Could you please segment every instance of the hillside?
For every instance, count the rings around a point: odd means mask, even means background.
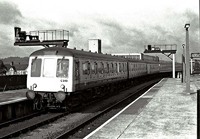
[[[28,64],[28,57],[7,57],[9,58],[0,59],[1,60],[2,60],[4,64],[11,64],[9,63],[14,62],[14,64],[20,64],[18,63],[23,64]]]

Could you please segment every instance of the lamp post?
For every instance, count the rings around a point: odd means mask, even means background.
[[[182,82],[185,83],[186,82],[186,78],[185,74],[186,76],[185,71],[185,47],[184,49],[185,45],[186,44],[182,44],[183,49],[182,60],[182,69],[183,67],[182,76]]]
[[[172,57],[173,55],[173,60],[172,65],[173,71],[172,75],[173,73],[173,78],[175,78],[175,54],[173,52]]]
[[[190,24],[185,24],[186,34],[186,56],[185,54],[186,59],[185,64],[186,62],[186,93],[190,93],[190,63],[189,48],[189,30]]]

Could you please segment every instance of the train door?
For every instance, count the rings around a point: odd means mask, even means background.
[[[98,66],[97,62],[93,61],[92,63],[91,61],[91,72],[90,76],[91,80],[97,80],[98,78],[97,74],[98,76],[97,72],[98,74]]]
[[[151,64],[147,64],[147,74],[150,74],[151,70]]]
[[[77,91],[80,87],[80,63],[78,59],[77,58],[74,62],[74,82],[75,88]]]

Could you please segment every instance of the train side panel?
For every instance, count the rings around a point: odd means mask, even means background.
[[[121,80],[124,80],[128,78],[127,73],[127,62],[123,61],[111,60],[99,59],[85,58],[81,57],[77,57],[75,58],[78,64],[79,69],[78,70],[79,72],[78,81],[76,81],[76,76],[74,79],[74,85],[75,91],[82,90],[97,86],[100,86],[104,84]]]
[[[168,72],[172,72],[173,68],[172,70],[173,66],[172,68],[172,62],[169,62],[163,61],[159,63],[160,67],[160,71],[161,73]],[[182,64],[181,63],[177,63],[176,61],[175,66],[176,73],[177,72],[181,72],[182,70]]]
[[[157,63],[147,63],[147,74],[152,74],[159,73],[159,64]]]
[[[148,74],[147,73],[146,63],[140,62],[131,62],[127,63],[129,64],[128,68],[129,66],[129,78],[132,78],[144,75]]]
[[[166,72],[171,72],[172,70],[172,63],[170,62],[160,62],[160,71],[161,73]]]

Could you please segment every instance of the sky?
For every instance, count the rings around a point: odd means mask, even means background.
[[[182,48],[182,44],[185,43],[185,32],[184,25],[188,23],[192,24],[189,30],[190,38],[190,52],[200,52],[199,45],[199,0],[140,0],[102,0],[100,1],[92,0],[27,0],[0,0],[0,58],[15,56],[24,57],[29,55],[36,50],[43,48],[42,46],[30,47],[14,46],[14,27],[21,27],[21,29],[28,32],[34,30],[40,30],[63,29],[69,31],[69,48],[74,48],[88,50],[88,39],[101,39],[102,43],[102,49],[103,53],[140,53],[144,52],[144,46],[149,44],[153,45],[162,44],[177,44],[177,51],[176,55],[177,61],[181,61]],[[160,59],[166,59],[160,54],[155,54],[162,57]]]

